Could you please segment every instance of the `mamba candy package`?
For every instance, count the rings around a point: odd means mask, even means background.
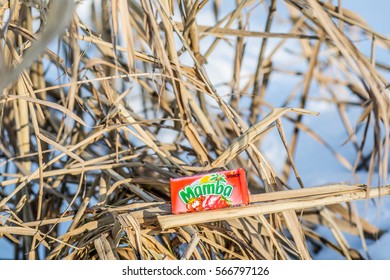
[[[170,179],[172,212],[176,214],[188,212],[196,212],[222,208],[249,204],[249,197],[244,168],[234,170],[224,171],[187,177]]]

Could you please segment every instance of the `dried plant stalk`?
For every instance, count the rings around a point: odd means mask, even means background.
[[[388,194],[389,186],[371,189],[371,185],[386,185],[388,177],[390,103],[388,82],[385,78],[390,68],[378,55],[377,48],[390,49],[390,39],[369,26],[362,17],[342,6],[315,0],[236,1],[232,6],[218,1],[103,0],[84,2],[24,1],[1,1],[0,8],[0,214],[0,252],[12,259],[315,259],[310,245],[331,248],[347,259],[366,258],[352,248],[344,236],[345,232],[360,236],[363,249],[367,251],[366,238],[377,238],[384,232],[360,217],[354,207],[345,202]],[[250,206],[175,216],[171,216],[169,179],[195,174],[239,167],[245,168],[252,201]],[[299,146],[304,135],[314,140],[351,174],[362,171],[368,175],[368,180],[360,185],[339,184],[310,188],[299,163]],[[311,111],[312,104],[337,108],[338,117],[327,124],[340,134],[344,134],[352,152],[345,154],[320,128],[324,117]],[[277,158],[284,170],[278,170],[264,145],[270,138],[276,150],[284,151]],[[332,242],[315,231],[317,224],[328,227],[337,242]],[[371,42],[371,51],[366,56],[359,44],[363,39]],[[6,243],[14,248],[13,252],[2,250]],[[264,28],[257,27],[258,18],[263,18]],[[273,32],[281,25],[286,32]]]

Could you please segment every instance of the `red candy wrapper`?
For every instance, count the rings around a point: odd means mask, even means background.
[[[176,214],[188,212],[195,212],[241,205],[249,205],[249,198],[247,184],[244,169],[240,168],[235,170],[225,171],[173,179],[170,180],[171,192],[171,198],[172,212]]]

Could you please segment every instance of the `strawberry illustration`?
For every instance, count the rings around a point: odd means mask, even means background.
[[[210,195],[206,197],[203,202],[203,209],[206,210],[223,208],[228,207],[231,205],[231,201],[221,195]]]

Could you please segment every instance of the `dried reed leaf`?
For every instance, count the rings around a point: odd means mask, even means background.
[[[380,195],[386,195],[390,194],[390,186],[385,186],[387,187],[375,188],[368,191],[364,189],[345,194],[336,194],[318,198],[312,197],[309,199],[299,199],[288,201],[279,201],[265,203],[256,205],[255,204],[245,207],[240,207],[220,209],[211,211],[190,213],[174,215],[157,216],[157,217],[162,229],[206,222],[219,221],[223,216],[223,219],[230,219],[244,217],[280,212],[287,210],[300,209],[304,209],[308,208],[347,202],[368,197],[377,197]],[[299,191],[302,191],[308,190],[306,188]],[[295,190],[291,190],[290,192],[295,192]],[[324,189],[328,187],[320,187]]]
[[[386,76],[390,69],[377,49],[390,50],[389,38],[370,27],[362,16],[347,9],[341,0],[336,4],[311,0],[285,0],[286,6],[280,5],[279,1],[237,1],[232,5],[222,5],[222,1],[174,1],[144,0],[138,1],[103,0],[79,3],[75,11],[73,1],[62,5],[45,1],[6,1],[0,9],[0,74],[0,134],[0,244],[9,243],[15,249],[4,252],[12,257],[28,259],[252,259],[308,259],[325,245],[348,259],[361,259],[359,252],[348,244],[345,233],[360,236],[362,249],[367,250],[365,238],[377,239],[384,231],[360,218],[348,201],[389,194],[389,186],[370,188],[376,175],[380,185],[386,184],[388,174],[390,106]],[[249,206],[182,215],[171,215],[169,179],[223,169],[232,169],[244,167],[251,193]],[[302,188],[303,179],[294,162],[302,131],[319,143],[321,148],[328,151],[351,173],[363,170],[368,174],[367,186],[338,184],[295,190],[294,178]],[[335,106],[339,114],[337,135],[344,132],[356,155],[353,164],[317,125],[317,120],[306,124],[303,117],[310,102],[320,109]],[[286,159],[284,173],[275,170],[262,146],[269,137],[284,145]],[[328,226],[338,242],[333,243],[314,231],[316,225]],[[265,22],[262,30],[252,23],[260,13]],[[293,123],[293,130],[282,127],[282,117]],[[81,17],[80,9],[90,9],[91,18]],[[360,41],[366,41],[372,49],[364,53]],[[276,124],[279,135],[270,131]],[[281,80],[284,85],[281,93],[278,84]],[[47,249],[38,253],[41,243]],[[214,18],[204,21],[211,12]]]
[[[233,144],[227,149],[215,160],[210,164],[210,168],[214,168],[224,166],[226,165],[241,152],[247,148],[257,136],[266,130],[266,128],[272,124],[275,121],[288,112],[295,112],[299,114],[309,114],[316,115],[316,113],[305,110],[294,108],[277,108],[279,109],[274,109],[258,123],[250,128],[243,134],[235,140]]]
[[[130,214],[121,214],[116,217],[122,226],[126,233],[128,237],[132,242],[131,243],[135,245],[136,251],[137,258],[143,259],[145,258],[143,254],[143,249],[140,225],[136,219]]]
[[[119,259],[116,252],[111,249],[113,249],[112,244],[112,240],[108,240],[110,239],[109,237],[107,238],[103,235],[102,234],[99,238],[95,239],[94,244],[94,245],[99,257],[99,259],[104,260],[114,260]]]

